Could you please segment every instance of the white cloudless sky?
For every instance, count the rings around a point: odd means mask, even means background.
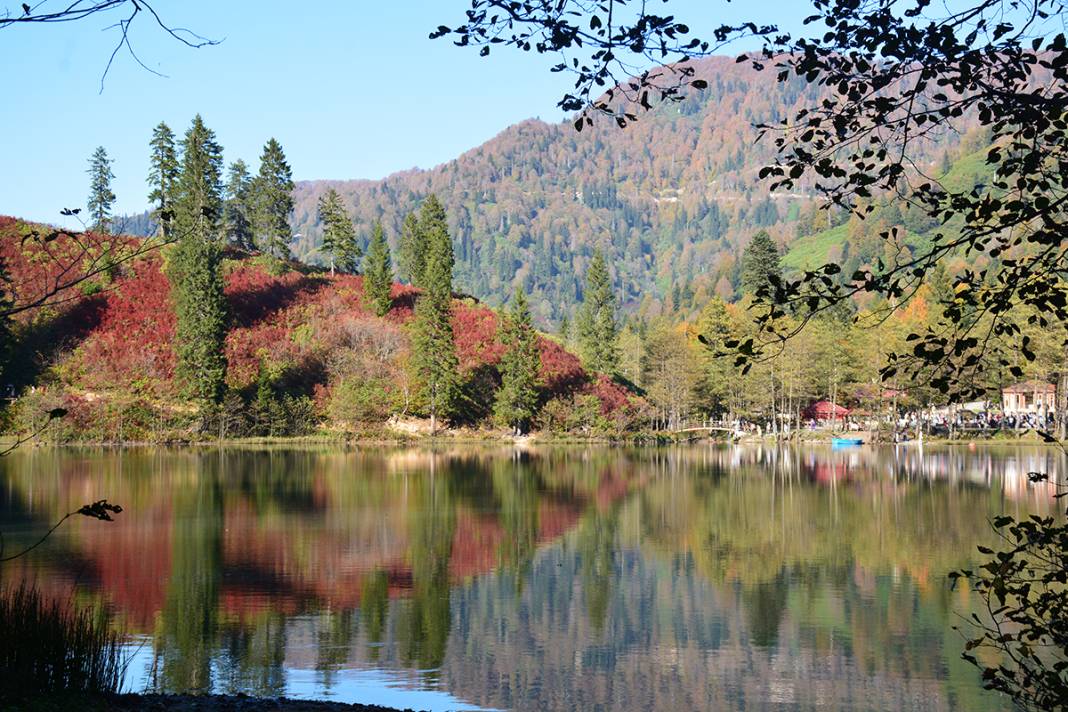
[[[487,59],[427,35],[440,24],[459,25],[469,4],[466,0],[343,0],[297,3],[280,0],[157,0],[154,5],[167,22],[222,41],[218,45],[191,50],[163,34],[146,14],[136,18],[130,42],[144,65],[166,76],[153,75],[120,50],[101,90],[101,76],[118,35],[106,27],[121,18],[115,12],[65,24],[0,28],[0,64],[5,82],[0,114],[0,214],[58,223],[62,207],[83,207],[87,193],[86,163],[95,146],[103,145],[114,161],[116,214],[135,213],[147,207],[148,143],[153,126],[164,119],[179,137],[197,112],[216,133],[228,163],[241,157],[255,169],[264,141],[273,136],[281,142],[297,179],[380,178],[398,170],[438,165],[481,143],[517,121],[536,116],[555,122],[564,118],[555,103],[571,85],[568,76],[547,71],[556,59],[499,48]],[[741,18],[797,24],[808,5],[801,1],[672,0],[666,7],[703,37],[715,26]],[[0,0],[0,7],[16,13],[19,7]]]

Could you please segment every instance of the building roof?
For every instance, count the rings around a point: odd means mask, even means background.
[[[1056,385],[1038,380],[1029,380],[1005,387],[1002,392],[1009,394],[1056,393]]]
[[[820,400],[811,404],[802,411],[802,417],[812,419],[824,419],[834,417],[844,417],[850,414],[850,409],[834,404],[827,400]]]

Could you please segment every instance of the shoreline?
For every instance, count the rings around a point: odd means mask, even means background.
[[[543,446],[598,446],[623,448],[644,447],[664,447],[701,444],[755,444],[791,446],[816,445],[833,445],[836,438],[851,436],[863,437],[864,442],[853,447],[922,447],[934,445],[997,446],[1008,445],[1064,448],[1068,443],[1046,441],[1034,434],[1025,432],[1016,437],[948,438],[931,437],[918,440],[895,442],[867,438],[863,434],[820,433],[807,437],[783,439],[767,435],[749,435],[738,439],[722,438],[678,438],[667,434],[639,433],[629,437],[529,435],[525,436],[500,435],[489,433],[478,435],[464,433],[436,435],[401,435],[397,437],[315,435],[193,440],[141,440],[119,441],[75,440],[58,441],[42,440],[22,441],[15,450],[33,450],[41,448],[99,448],[103,449],[144,448],[241,448],[259,449],[275,447],[293,449],[338,448],[347,450],[388,447],[428,447],[454,445],[513,446],[519,448]],[[17,436],[0,435],[0,449],[18,443]]]
[[[58,712],[75,709],[91,712],[160,712],[164,711],[187,712],[417,712],[409,708],[397,708],[371,704],[345,703],[323,700],[307,700],[282,697],[278,698],[256,697],[240,693],[232,695],[220,694],[205,695],[142,693],[103,694],[56,692],[25,699],[0,699],[0,707],[23,712]]]

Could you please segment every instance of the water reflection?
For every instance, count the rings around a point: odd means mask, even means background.
[[[417,706],[535,709],[1000,709],[1001,701],[980,689],[973,669],[959,661],[960,637],[949,628],[969,604],[965,593],[945,586],[945,573],[972,561],[975,544],[991,541],[987,518],[1001,512],[1050,511],[1052,486],[1029,483],[1030,471],[1065,472],[1061,455],[1042,448],[809,449],[713,446],[662,450],[552,449],[518,452],[504,448],[360,451],[225,450],[25,451],[0,461],[2,526],[12,549],[82,502],[104,496],[127,507],[117,524],[77,522],[4,575],[30,577],[58,597],[75,588],[84,603],[111,607],[129,632],[144,642],[137,655],[135,686],[158,690],[309,696]]]

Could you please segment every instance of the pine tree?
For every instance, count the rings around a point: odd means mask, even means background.
[[[586,276],[586,286],[583,304],[577,316],[575,325],[581,354],[588,367],[594,371],[609,374],[615,373],[619,365],[618,338],[618,325],[616,319],[616,305],[610,277],[602,252],[595,252]]]
[[[504,319],[500,334],[500,340],[507,348],[500,361],[500,370],[502,381],[494,406],[494,416],[500,424],[512,427],[517,435],[526,432],[536,412],[538,393],[538,376],[540,368],[540,354],[537,343],[537,338],[526,298],[522,291],[516,290],[512,312]]]
[[[160,233],[164,240],[170,239],[172,232],[171,228],[174,217],[174,204],[180,169],[176,150],[174,133],[165,122],[161,122],[154,128],[150,146],[150,170],[147,182],[151,188],[148,198],[155,206],[152,215],[159,227]]]
[[[87,202],[87,211],[92,221],[91,228],[95,231],[105,233],[111,229],[112,210],[116,197],[111,188],[111,182],[115,177],[111,169],[112,162],[103,146],[98,146],[89,160],[90,192]]]
[[[239,159],[229,166],[224,207],[224,217],[226,238],[229,243],[244,250],[255,250],[252,227],[252,219],[254,215],[253,192],[253,180],[244,161]]]
[[[451,318],[453,252],[449,234],[445,231],[436,234],[435,239],[428,244],[423,279],[423,294],[417,299],[413,329],[411,368],[413,379],[419,386],[419,395],[427,405],[431,420],[431,430],[435,432],[439,417],[448,418],[454,415],[459,393],[458,361],[455,348]]]
[[[343,272],[353,273],[357,270],[358,261],[362,254],[357,242],[355,229],[339,195],[335,189],[331,188],[318,199],[319,220],[323,226],[322,250],[329,255],[331,274],[334,274],[335,266]]]
[[[424,237],[420,229],[418,217],[415,213],[410,213],[404,218],[401,235],[399,254],[399,266],[408,283],[414,285],[422,284],[426,258],[426,246]]]
[[[210,407],[219,402],[223,394],[226,369],[224,346],[227,324],[226,304],[221,269],[220,225],[222,208],[221,186],[222,152],[213,132],[206,127],[198,114],[182,142],[182,166],[175,198],[175,220],[180,236],[169,260],[168,275],[171,281],[176,317],[176,351],[178,358],[178,371],[191,397]]]
[[[390,253],[381,224],[375,223],[365,259],[364,258],[363,281],[366,302],[371,305],[377,316],[383,316],[389,312],[392,305],[391,292],[393,278]]]
[[[294,188],[291,169],[287,162],[281,145],[272,137],[266,144],[261,155],[259,173],[254,183],[256,209],[254,223],[255,240],[260,250],[281,259],[286,259],[290,256],[289,247],[291,236],[289,217],[293,209],[293,201],[292,192]]]
[[[782,272],[779,253],[776,244],[766,231],[760,230],[752,239],[743,252],[741,264],[741,280],[743,292],[753,295],[763,294],[770,300],[774,294],[774,280],[782,280]]]

